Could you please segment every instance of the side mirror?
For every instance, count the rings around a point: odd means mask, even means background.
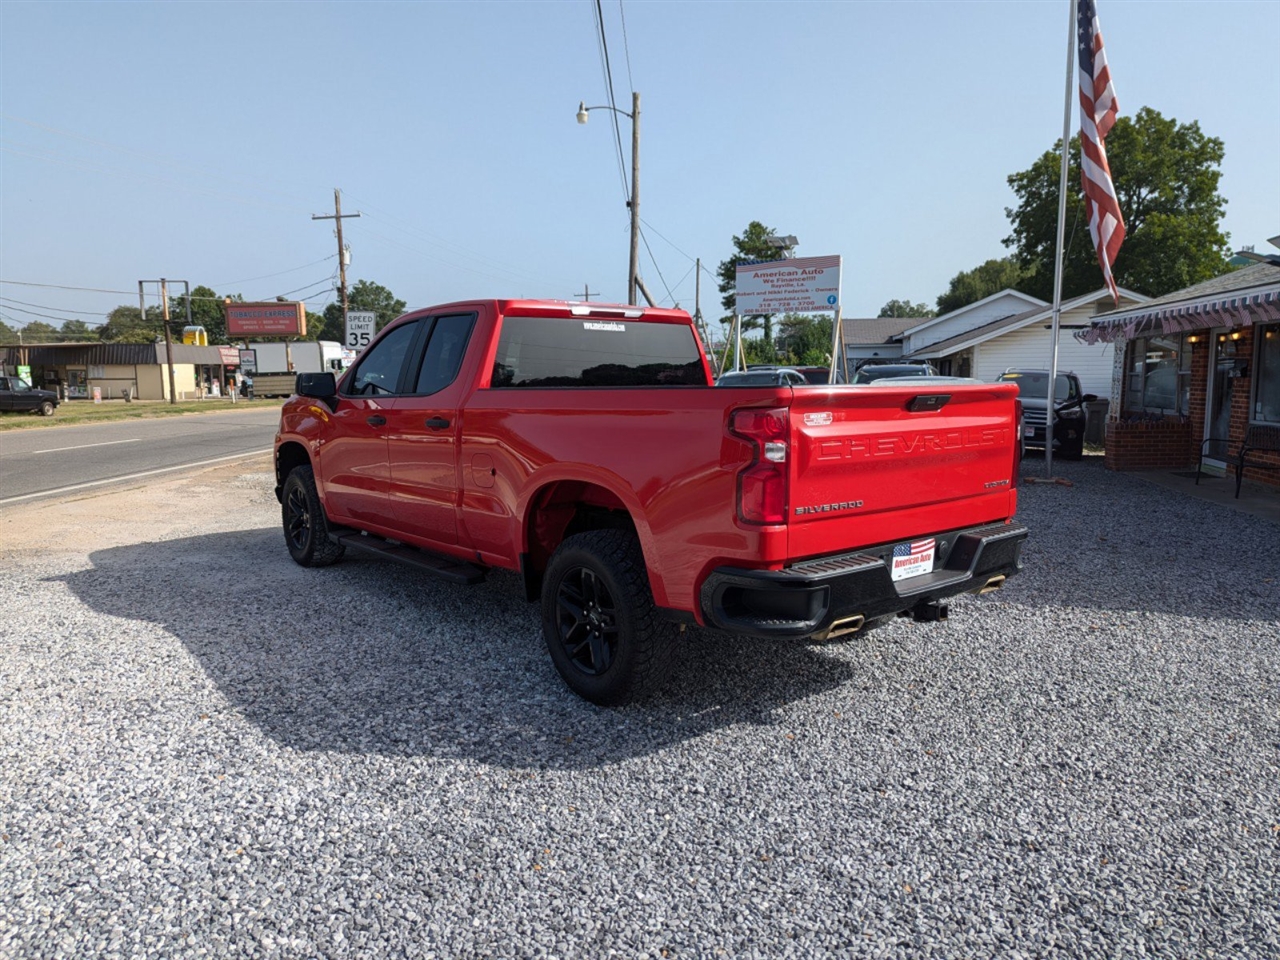
[[[1082,396],[1081,401],[1083,403],[1092,403],[1097,401],[1098,397],[1096,395],[1087,393]]]
[[[330,400],[337,395],[336,380],[332,372],[312,373],[299,373],[296,378],[295,392],[299,395],[324,400]]]

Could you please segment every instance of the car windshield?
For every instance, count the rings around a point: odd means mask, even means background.
[[[1032,398],[1041,398],[1047,395],[1048,374],[1044,372],[1024,372],[1020,373],[1006,373],[999,378],[1001,382],[1011,382],[1018,386],[1020,395]],[[1055,401],[1063,401],[1074,397],[1073,385],[1070,378],[1061,374],[1056,377],[1055,384]]]
[[[30,391],[32,388],[28,382],[19,377],[10,377],[10,389],[16,392],[21,392]]]

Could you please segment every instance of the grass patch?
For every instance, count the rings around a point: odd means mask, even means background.
[[[165,417],[194,413],[222,412],[236,410],[280,409],[282,401],[278,399],[240,400],[233,404],[225,398],[197,401],[183,401],[173,404],[163,401],[138,401],[108,400],[98,404],[83,400],[67,401],[60,404],[52,417],[43,417],[36,414],[13,412],[0,414],[0,432],[11,430]]]

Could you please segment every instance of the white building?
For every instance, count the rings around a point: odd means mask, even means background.
[[[891,338],[903,359],[929,360],[944,374],[993,381],[1008,368],[1046,370],[1050,369],[1052,305],[1026,294],[1008,289],[941,316],[922,320]],[[1095,314],[1117,309],[1106,288],[1062,302],[1057,369],[1077,374],[1085,392],[1110,399],[1112,379],[1113,351],[1109,343],[1087,344],[1073,334],[1087,330]],[[856,339],[858,331],[848,324],[861,321],[848,321],[845,327],[851,365],[869,353]],[[1145,303],[1150,298],[1121,288],[1120,308]],[[859,346],[859,358],[854,358],[854,343]]]

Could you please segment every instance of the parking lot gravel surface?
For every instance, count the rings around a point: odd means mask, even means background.
[[[0,955],[6,958],[371,957],[1072,957],[1280,958],[1280,527],[1112,473],[1093,458],[1056,468],[1075,486],[1023,486],[1020,515],[1031,529],[1024,574],[997,594],[955,602],[947,623],[895,623],[844,643],[820,646],[688,633],[671,683],[657,699],[620,710],[599,709],[571,695],[556,676],[516,577],[499,573],[477,588],[443,584],[382,560],[351,558],[328,570],[299,569],[287,557],[266,459],[121,491],[0,511]]]

